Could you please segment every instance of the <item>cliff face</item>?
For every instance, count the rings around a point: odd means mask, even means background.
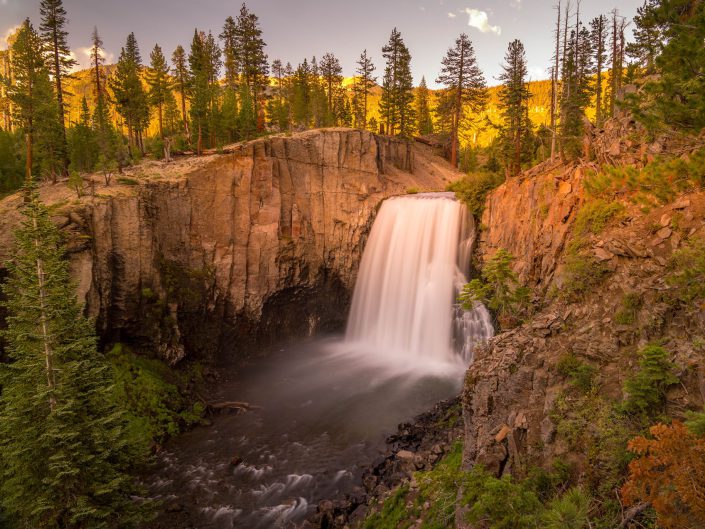
[[[68,236],[72,267],[89,314],[96,317],[99,330],[106,340],[124,340],[138,347],[157,350],[161,356],[174,364],[187,354],[228,359],[289,336],[304,336],[343,325],[363,246],[380,201],[413,187],[423,190],[441,190],[457,174],[422,146],[349,129],[327,129],[283,137],[272,137],[232,147],[223,154],[181,160],[170,164],[151,162],[133,168],[113,186],[95,185],[96,194],[77,201],[63,185],[43,187],[42,196],[56,210],[56,219]],[[10,229],[16,222],[19,196],[3,200],[4,223],[0,228],[0,246],[6,259],[11,249]]]
[[[593,163],[571,164],[544,164],[507,181],[488,197],[477,255],[482,261],[504,247],[516,257],[514,269],[533,290],[536,311],[525,324],[496,336],[487,346],[477,351],[467,374],[463,398],[465,433],[465,462],[469,465],[479,462],[498,475],[506,473],[522,474],[532,465],[548,465],[558,456],[587,469],[596,456],[575,448],[576,441],[566,434],[566,424],[581,424],[577,418],[586,402],[577,398],[570,377],[558,367],[567,354],[592,370],[594,391],[607,402],[622,401],[624,381],[637,370],[638,350],[651,343],[660,343],[677,367],[680,384],[669,388],[668,413],[682,417],[683,409],[700,409],[705,399],[705,369],[699,340],[705,320],[704,310],[674,301],[674,286],[667,280],[673,270],[669,263],[675,252],[705,239],[705,193],[692,192],[678,196],[671,202],[647,211],[623,199],[624,212],[601,232],[581,235],[585,259],[592,259],[597,276],[586,275],[582,280],[589,286],[576,297],[566,298],[559,295],[568,275],[566,265],[568,244],[575,236],[575,220],[586,199],[584,188],[585,171],[596,167]],[[649,148],[628,146],[639,153],[626,152],[618,139],[608,144],[611,157],[623,156],[627,165],[650,160]],[[604,417],[591,416],[579,434],[582,440],[594,435]],[[565,411],[566,403],[579,403],[574,410]]]

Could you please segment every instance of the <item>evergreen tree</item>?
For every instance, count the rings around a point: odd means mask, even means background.
[[[292,105],[292,115],[294,123],[299,127],[306,128],[310,126],[311,120],[311,90],[310,86],[311,80],[311,71],[307,60],[305,58],[303,63],[299,64],[294,74],[293,84]]]
[[[422,77],[419,87],[416,94],[416,119],[419,135],[424,135],[433,134],[434,130],[434,124],[431,116],[430,103],[430,99],[431,95],[426,82],[425,77]]]
[[[93,77],[95,84],[94,89],[97,101],[102,100],[104,85],[102,81],[102,72],[101,68],[104,63],[103,46],[103,42],[100,37],[96,26],[94,29],[91,38],[92,43],[90,56],[93,73]]]
[[[67,41],[68,33],[65,29],[67,21],[66,14],[62,0],[42,0],[40,4],[40,12],[42,19],[40,26],[40,31],[46,47],[48,68],[53,78],[58,110],[58,120],[60,135],[60,152],[56,154],[61,157],[63,162],[63,171],[67,174],[69,161],[67,145],[65,122],[66,107],[64,100],[65,91],[64,82],[70,74],[71,69],[78,63],[72,57]]]
[[[521,170],[521,164],[525,159],[526,145],[530,136],[532,127],[528,119],[528,105],[531,95],[526,80],[528,74],[524,46],[519,40],[514,40],[509,45],[506,55],[502,74],[498,77],[503,84],[499,96],[503,119],[503,125],[501,131],[502,150],[506,161],[507,172],[511,176],[518,174]]]
[[[386,133],[390,135],[398,134],[404,136],[410,136],[413,131],[413,80],[410,67],[411,56],[398,30],[394,27],[389,42],[382,49],[386,63],[382,89],[382,96],[380,102],[380,114],[385,124]]]
[[[608,20],[604,15],[600,15],[591,21],[590,41],[593,51],[596,77],[595,82],[595,91],[596,125],[601,128],[603,120],[603,73],[605,64],[607,60],[607,54]]]
[[[268,114],[272,123],[281,131],[289,129],[289,106],[286,95],[287,91],[287,82],[285,68],[280,60],[276,59],[272,64],[272,74],[276,82],[276,96],[271,99],[268,103]]]
[[[128,130],[128,136],[131,146],[137,147],[144,154],[143,131],[147,128],[149,121],[149,103],[148,96],[143,86],[141,77],[142,69],[142,61],[134,33],[129,33],[125,46],[121,51],[114,76],[111,80],[111,87],[117,111],[125,120]]]
[[[642,35],[642,44],[646,50],[646,56],[655,51],[658,55],[654,59],[657,76],[649,79],[644,86],[644,93],[632,104],[637,116],[651,130],[674,128],[694,134],[700,132],[705,126],[705,79],[702,74],[705,69],[705,4],[696,0],[660,0],[659,4],[650,6],[637,21],[637,33]],[[656,43],[650,42],[650,52],[644,41],[660,35]]]
[[[268,86],[269,63],[264,49],[266,45],[262,37],[262,30],[260,29],[258,17],[249,11],[243,2],[238,18],[235,34],[236,52],[239,62],[240,73],[249,90],[252,97],[256,114],[258,114],[262,103],[264,89]]]
[[[150,69],[147,73],[147,82],[150,88],[149,95],[149,100],[152,105],[157,108],[158,115],[159,133],[160,137],[164,139],[164,107],[171,93],[171,89],[169,79],[169,68],[160,46],[156,44],[150,55]]]
[[[61,154],[63,147],[59,126],[58,111],[45,61],[43,41],[27,18],[20,28],[11,49],[11,64],[13,75],[12,80],[5,80],[8,97],[12,104],[13,120],[26,137],[26,177],[30,178],[34,170],[54,178],[62,171],[63,163]]]
[[[342,68],[338,59],[332,53],[327,53],[321,58],[320,69],[320,76],[322,77],[325,88],[327,99],[327,114],[324,120],[324,124],[329,125],[338,124],[336,117],[336,112],[334,108],[334,102],[342,90],[342,83],[343,79],[342,72]]]
[[[138,492],[129,471],[137,457],[129,443],[125,420],[114,404],[111,369],[98,351],[92,322],[84,317],[71,282],[60,234],[30,181],[27,185],[22,224],[16,234],[17,250],[8,266],[9,278],[3,289],[6,296],[5,307],[9,314],[5,335],[12,364],[0,364],[3,391],[0,397],[0,451],[3,461],[0,471],[0,500],[3,509],[20,527],[105,528],[134,526],[142,517],[143,508],[131,498]]]
[[[461,34],[455,43],[454,47],[450,48],[442,62],[442,69],[437,82],[446,86],[443,97],[446,101],[446,106],[451,124],[451,164],[455,167],[458,162],[459,130],[468,108],[475,112],[479,112],[486,104],[487,95],[485,79],[477,63],[472,43],[466,34]]]
[[[562,116],[560,126],[562,156],[570,158],[578,156],[581,151],[581,143],[584,135],[585,109],[589,106],[591,98],[592,50],[589,31],[578,23],[579,31],[573,30],[567,42],[568,51],[563,66],[563,84],[564,90],[561,105]]]
[[[226,87],[234,92],[237,90],[239,71],[240,67],[238,53],[238,27],[236,22],[230,15],[226,20],[222,31],[219,37],[223,42],[223,50],[225,74],[225,81]]]
[[[205,50],[204,35],[197,30],[195,30],[188,59],[190,68],[191,88],[191,103],[190,110],[191,120],[195,128],[197,136],[196,149],[197,154],[201,155],[203,148],[203,140],[204,130],[207,125],[209,96],[209,82],[207,60]]]
[[[312,118],[313,127],[318,128],[325,126],[327,115],[327,98],[324,86],[321,81],[320,71],[315,55],[311,60],[309,81],[310,95],[310,114]]]
[[[368,104],[368,100],[371,89],[375,86],[376,78],[371,75],[375,72],[375,67],[371,59],[368,55],[365,49],[358,59],[357,64],[355,82],[353,92],[356,104],[355,119],[356,127],[367,129]]]
[[[173,73],[177,91],[180,97],[181,116],[185,133],[190,142],[190,136],[186,106],[187,97],[190,79],[186,54],[184,48],[178,44],[172,55]]]
[[[662,29],[659,20],[656,15],[660,4],[660,0],[645,0],[643,5],[637,9],[637,13],[634,19],[635,28],[633,34],[634,41],[627,44],[626,51],[628,55],[636,60],[644,75],[653,75],[656,71],[656,59],[661,52],[663,40]]]
[[[206,64],[208,75],[208,109],[210,146],[214,147],[220,134],[221,115],[219,106],[221,87],[219,82],[220,70],[222,66],[222,52],[211,32],[209,32],[205,39],[205,48]]]
[[[81,102],[81,113],[79,122],[68,130],[68,139],[70,158],[70,166],[71,170],[81,172],[88,172],[94,169],[97,161],[97,148],[95,135],[91,126],[91,117],[85,96]]]

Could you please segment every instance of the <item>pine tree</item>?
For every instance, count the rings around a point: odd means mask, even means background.
[[[590,32],[578,23],[579,31],[572,31],[567,43],[568,51],[563,66],[563,82],[564,90],[561,105],[562,114],[561,119],[561,145],[563,158],[573,158],[580,154],[584,134],[585,110],[590,105],[591,95],[591,89],[592,63],[593,53],[590,41]]]
[[[386,63],[382,89],[382,96],[380,102],[380,114],[385,123],[386,133],[390,135],[398,134],[404,136],[410,136],[413,131],[413,80],[410,66],[411,56],[398,30],[394,27],[388,43],[382,50]]]
[[[607,58],[607,40],[608,32],[607,28],[608,20],[604,15],[600,15],[591,21],[591,27],[590,40],[594,55],[594,60],[596,77],[595,82],[595,91],[596,125],[601,128],[603,120],[603,74],[604,68]]]
[[[276,81],[276,96],[271,99],[268,103],[268,114],[272,123],[281,131],[289,130],[289,103],[286,95],[288,91],[287,86],[286,72],[281,60],[277,59],[272,63],[271,71]]]
[[[219,107],[221,87],[219,82],[220,72],[222,65],[222,52],[210,30],[204,41],[204,50],[206,58],[206,63],[208,75],[208,113],[210,145],[212,148],[216,145],[221,132],[221,116]]]
[[[303,63],[299,64],[294,74],[293,84],[292,105],[292,115],[294,123],[299,127],[306,128],[310,126],[311,120],[311,91],[310,87],[311,77],[311,72],[308,62],[305,58]]]
[[[79,122],[68,130],[68,141],[70,157],[70,170],[80,172],[89,172],[95,167],[97,160],[97,147],[95,135],[91,126],[91,117],[87,102],[84,96],[81,102],[81,112]]]
[[[64,29],[67,22],[66,13],[61,0],[42,0],[40,4],[40,12],[42,19],[40,26],[40,31],[46,47],[48,67],[53,78],[58,110],[61,152],[57,153],[63,160],[63,172],[67,174],[69,161],[67,145],[65,122],[66,106],[64,100],[65,91],[64,82],[70,75],[71,70],[78,62],[72,58],[70,49],[67,42],[68,32]]]
[[[531,124],[528,119],[528,105],[531,95],[526,80],[528,73],[524,45],[518,40],[514,40],[509,45],[506,55],[502,74],[498,77],[503,84],[499,96],[503,119],[501,134],[502,149],[509,176],[513,176],[520,173],[526,144],[531,132]]]
[[[434,130],[434,126],[430,109],[430,99],[431,95],[426,82],[425,77],[422,77],[419,87],[416,94],[416,119],[419,135],[424,135],[433,134]]]
[[[178,44],[172,55],[173,72],[177,90],[180,97],[180,104],[182,120],[185,133],[190,142],[190,136],[186,106],[187,96],[189,88],[190,79],[186,55],[184,48]]]
[[[695,0],[662,0],[649,8],[637,21],[637,34],[641,34],[646,57],[655,52],[655,70],[658,75],[645,82],[643,93],[633,106],[637,116],[652,131],[675,128],[688,133],[696,134],[705,128],[705,79],[702,74],[705,69],[705,52],[703,45],[705,38],[705,4]],[[659,35],[657,42],[644,42]]]
[[[450,48],[442,62],[442,69],[437,82],[446,86],[443,96],[447,102],[451,125],[451,164],[457,167],[458,157],[459,132],[467,107],[474,112],[479,112],[486,104],[487,95],[485,79],[477,63],[472,43],[466,34],[461,34],[455,43],[454,47]]]
[[[190,110],[191,120],[195,128],[197,135],[196,152],[200,155],[203,149],[203,142],[204,130],[207,126],[209,97],[209,82],[207,58],[205,50],[205,36],[197,30],[195,30],[188,59],[190,68],[191,88],[191,105]]]
[[[54,178],[62,171],[63,161],[61,155],[63,146],[59,127],[58,110],[52,89],[49,73],[45,63],[43,41],[28,19],[22,24],[11,50],[11,66],[13,74],[12,82],[5,85],[12,105],[13,120],[26,137],[26,176],[29,180],[34,170]]]
[[[324,86],[321,81],[320,70],[315,56],[311,58],[310,69],[308,84],[310,91],[310,113],[312,120],[313,127],[318,128],[325,126],[327,115],[327,98]]]
[[[130,145],[138,148],[144,154],[143,131],[147,128],[149,121],[149,103],[147,94],[143,86],[141,77],[142,67],[141,57],[134,33],[129,33],[125,46],[121,51],[114,76],[111,80],[111,87],[117,111],[125,120],[128,130]]]
[[[256,114],[258,114],[262,102],[264,90],[268,84],[269,65],[267,55],[264,51],[266,45],[262,37],[262,30],[260,29],[258,17],[249,11],[244,3],[237,18],[236,35],[236,54],[239,59],[240,72],[244,82],[248,85],[249,91],[252,97]]]
[[[376,78],[371,75],[375,72],[375,67],[371,59],[368,55],[365,49],[360,56],[357,63],[355,82],[353,92],[356,104],[355,118],[356,126],[365,129],[367,128],[368,102],[370,91],[375,86]]]
[[[627,54],[636,60],[644,75],[653,75],[656,71],[656,59],[662,51],[663,45],[663,41],[662,28],[656,15],[661,0],[645,0],[643,5],[637,9],[637,13],[634,19],[635,28],[633,34],[634,40],[627,45],[626,50]]]
[[[101,68],[104,63],[103,48],[103,42],[100,37],[96,26],[94,29],[91,38],[92,43],[90,56],[93,73],[93,78],[95,83],[94,88],[97,102],[103,98],[104,85],[102,82],[102,72]]]
[[[334,101],[342,90],[342,83],[343,79],[342,72],[342,68],[338,59],[332,53],[327,53],[323,55],[320,64],[320,75],[324,83],[327,100],[327,112],[324,121],[324,125],[331,125],[338,124],[334,107]]]
[[[150,88],[149,95],[149,100],[151,104],[157,108],[158,115],[159,133],[160,137],[164,139],[164,107],[171,92],[169,80],[169,68],[160,46],[156,44],[150,55],[150,68],[146,76],[148,84]]]
[[[238,41],[238,27],[236,22],[230,15],[226,20],[222,31],[219,36],[223,43],[223,48],[225,75],[225,81],[226,87],[233,91],[237,90],[239,72]]]
[[[71,282],[60,234],[30,181],[27,185],[22,224],[16,234],[17,250],[8,266],[9,278],[3,287],[6,298],[4,304],[9,314],[4,334],[12,363],[0,365],[2,392],[0,396],[0,451],[4,460],[0,470],[0,501],[5,512],[22,527],[103,528],[134,526],[142,517],[143,508],[131,497],[139,492],[129,472],[137,456],[129,443],[125,421],[114,403],[111,369],[98,351],[92,322],[84,317]]]

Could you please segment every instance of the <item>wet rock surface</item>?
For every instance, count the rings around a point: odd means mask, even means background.
[[[460,406],[460,396],[437,403],[430,411],[419,415],[411,422],[400,424],[396,433],[386,438],[387,450],[376,459],[362,474],[362,486],[357,486],[351,493],[339,498],[325,500],[319,503],[315,514],[308,520],[299,526],[300,529],[336,529],[360,527],[367,515],[372,504],[384,499],[399,486],[411,482],[415,471],[430,470],[450,450],[454,442],[462,436],[463,428]]]

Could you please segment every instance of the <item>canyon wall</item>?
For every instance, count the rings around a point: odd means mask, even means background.
[[[96,318],[99,331],[105,341],[121,340],[175,363],[189,355],[226,361],[289,337],[298,337],[340,328],[344,323],[362,249],[378,207],[385,198],[411,190],[438,191],[459,175],[424,146],[350,129],[324,129],[287,136],[276,136],[226,148],[224,153],[179,159],[173,163],[147,162],[130,169],[109,187],[100,182],[91,184],[95,193],[79,199],[63,184],[42,186],[42,196],[66,235],[80,299],[85,299],[88,313]],[[16,225],[21,197],[14,195],[1,203],[0,250],[3,260],[11,256],[11,228]]]

